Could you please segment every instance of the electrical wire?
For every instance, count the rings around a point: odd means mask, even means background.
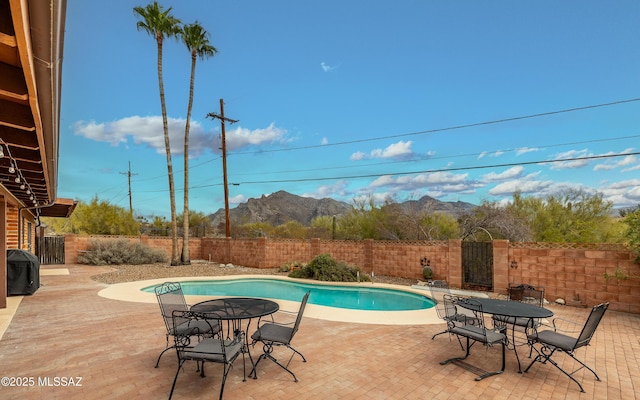
[[[632,99],[622,100],[611,102],[559,110],[507,118],[460,125],[442,128],[438,128],[416,132],[392,135],[373,138],[369,138],[347,141],[332,143],[279,149],[228,153],[227,156],[245,154],[252,154],[288,151],[335,146],[374,141],[390,139],[448,131],[496,124],[540,117],[598,108],[606,107],[640,101],[640,98],[634,98]]]

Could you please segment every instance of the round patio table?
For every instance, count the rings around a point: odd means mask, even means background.
[[[455,303],[459,306],[472,311],[481,311],[474,305],[480,304],[482,308],[482,312],[496,316],[511,318],[515,321],[516,318],[524,318],[532,320],[542,318],[548,318],[554,315],[553,311],[536,305],[524,303],[517,301],[511,301],[498,299],[480,298],[473,298],[474,302],[470,304],[463,301]],[[515,324],[512,324],[512,340],[514,350],[518,364],[518,372],[522,373],[519,357],[517,351],[517,347],[515,343]]]
[[[260,319],[264,316],[272,314],[278,311],[279,307],[278,303],[270,300],[259,298],[235,297],[229,297],[203,301],[193,305],[189,310],[195,313],[202,313],[205,318],[208,315],[217,319],[228,321],[226,336],[237,335],[241,335],[244,342],[242,351],[248,355],[253,368],[254,362],[250,352],[248,340],[251,321],[256,318]],[[246,372],[243,377],[243,381],[246,381]],[[247,322],[244,328],[243,322]]]

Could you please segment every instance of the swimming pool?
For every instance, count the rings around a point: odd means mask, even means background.
[[[249,297],[259,297],[295,301],[300,301],[306,291],[310,290],[309,304],[356,310],[377,311],[404,311],[428,309],[434,307],[434,302],[429,298],[420,294],[385,288],[369,287],[361,285],[351,286],[316,284],[276,279],[243,278],[237,279],[215,280],[180,281],[185,295]],[[153,292],[155,285],[142,288],[146,292]]]

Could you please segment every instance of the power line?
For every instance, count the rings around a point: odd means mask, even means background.
[[[393,172],[357,175],[330,177],[307,178],[272,180],[231,182],[230,185],[235,186],[246,184],[288,183],[299,182],[321,181],[349,179],[370,178],[379,177],[387,175],[404,175],[445,172],[509,167],[525,165],[550,164],[563,162],[613,158],[635,155],[640,155],[640,151],[623,153],[599,155],[558,159],[554,160],[543,160],[520,162],[496,164],[487,165],[449,168],[434,169],[405,172]],[[189,189],[198,189],[218,186],[222,186],[222,183],[192,186]],[[146,191],[147,192],[168,192],[167,188],[162,190]],[[308,172],[306,170],[301,172]]]
[[[478,166],[447,168],[416,171],[358,175],[335,177],[308,178],[300,179],[292,179],[260,181],[249,181],[232,183],[232,185],[253,184],[276,183],[306,182],[313,181],[335,180],[365,178],[379,177],[387,175],[405,175],[455,171],[484,169],[491,168],[498,168],[537,164],[549,164],[562,162],[600,159],[617,157],[635,155],[640,155],[640,152],[623,153],[578,157],[553,160],[548,160],[523,162],[519,162]]]
[[[513,152],[527,149],[527,147],[520,147],[520,148],[500,150],[496,150],[481,152],[442,156],[429,156],[414,158],[407,160],[393,161],[359,164],[355,166],[351,165],[335,166],[323,168],[314,168],[313,171],[343,169],[352,169],[362,167],[366,167],[393,164],[397,164],[429,160],[445,160],[451,158],[458,158],[474,156],[479,156],[483,154],[493,154],[497,152]],[[640,135],[631,135],[633,136],[628,136],[612,138],[598,139],[557,144],[547,145],[539,145],[535,148],[549,148],[594,143],[607,141],[624,140],[640,138]],[[305,172],[309,171],[308,169],[273,171],[269,172],[269,174],[276,174],[298,172]],[[255,172],[240,174],[235,175],[237,176],[260,175],[264,175],[264,171]]]
[[[229,155],[251,154],[299,150],[334,146],[389,139],[441,132],[502,123],[553,115],[572,112],[611,106],[640,101],[640,98],[634,98],[632,99],[622,100],[611,102],[572,108],[514,117],[507,118],[460,125],[442,128],[438,128],[416,132],[392,135],[380,137],[339,142],[333,143],[314,145],[296,147],[270,150],[239,152],[230,153]]]

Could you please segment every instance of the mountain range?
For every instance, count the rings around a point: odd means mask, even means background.
[[[258,198],[252,198],[234,208],[229,210],[229,219],[234,224],[240,224],[260,222],[266,222],[276,227],[292,219],[308,227],[315,218],[322,216],[341,216],[353,209],[353,205],[328,198],[318,199],[298,196],[284,191],[280,191],[267,195]],[[471,210],[477,206],[470,203],[462,202],[442,202],[427,195],[417,200],[411,200],[399,203],[401,207],[417,211],[442,212],[456,217]],[[220,209],[209,216],[214,226],[225,223],[225,209]]]

